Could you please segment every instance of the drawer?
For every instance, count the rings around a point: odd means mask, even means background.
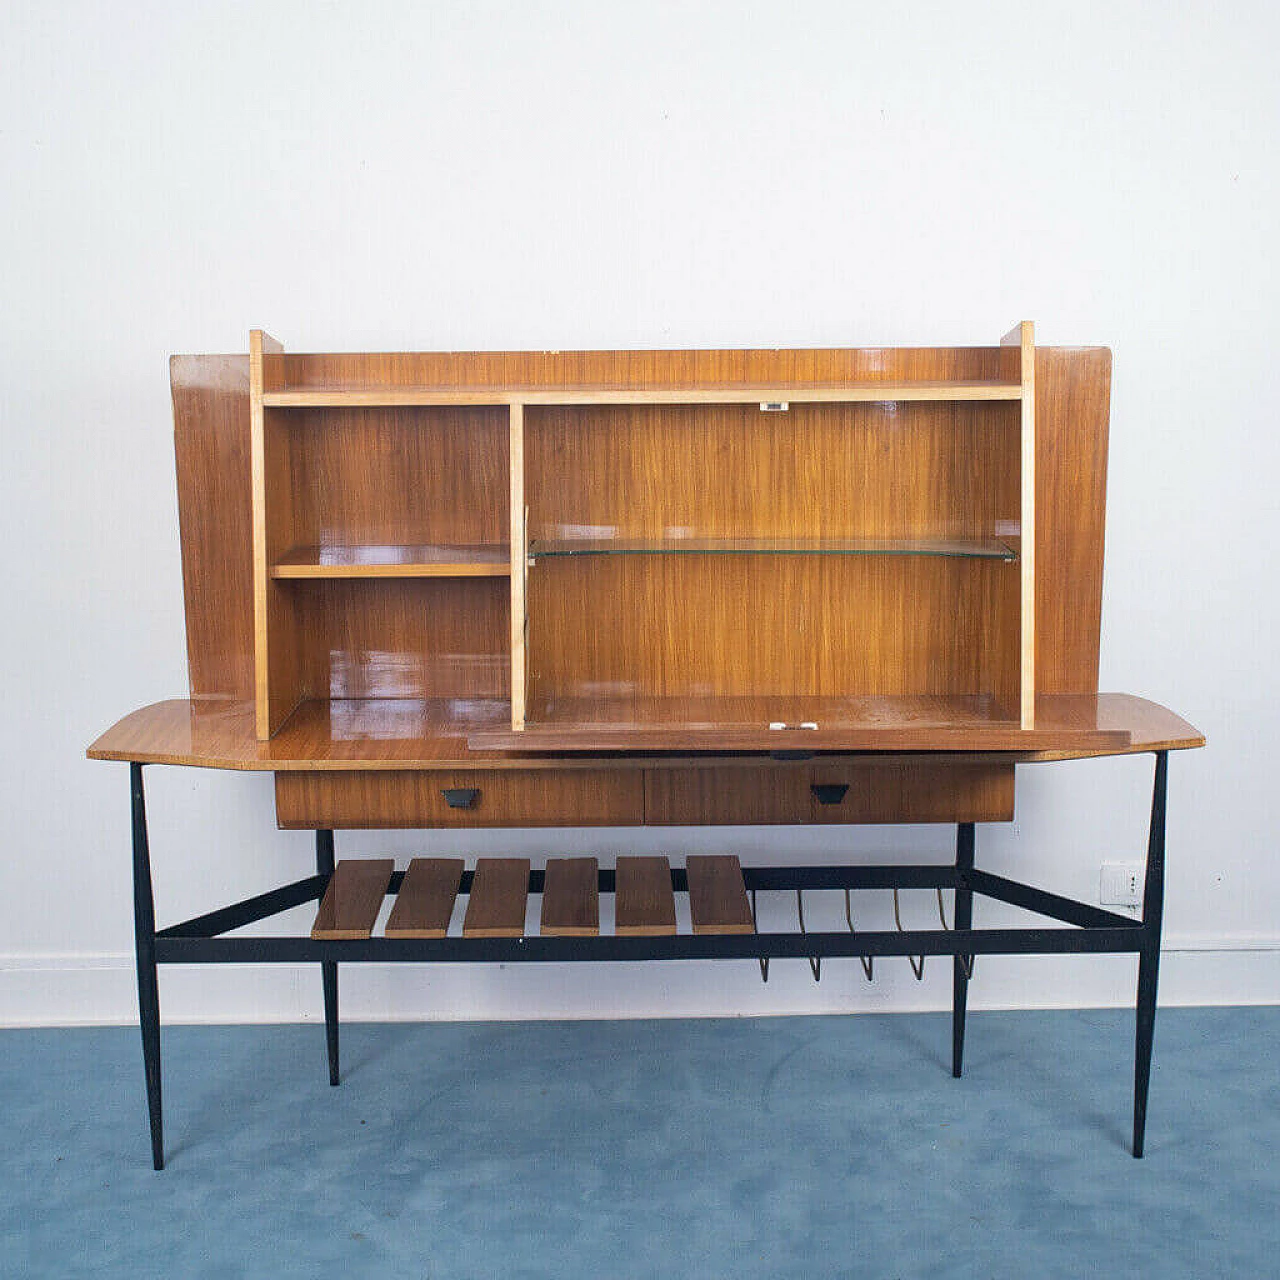
[[[614,770],[368,771],[286,772],[276,773],[277,824],[284,829],[349,828],[452,828],[640,825],[643,821],[643,771],[635,768]]]
[[[767,825],[771,824],[985,822],[1012,820],[1014,796],[1014,764],[997,763],[940,763],[910,759],[779,765],[649,770],[646,776],[646,823],[654,825]]]

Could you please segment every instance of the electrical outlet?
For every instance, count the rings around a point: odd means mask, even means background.
[[[1143,882],[1143,866],[1138,863],[1105,863],[1101,865],[1099,904],[1105,906],[1140,907],[1142,902]]]

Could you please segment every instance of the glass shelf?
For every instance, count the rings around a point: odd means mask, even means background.
[[[603,538],[535,539],[529,545],[529,559],[612,555],[769,554],[781,555],[932,556],[996,560],[1012,562],[1017,560],[1017,550],[1003,539],[852,539],[656,537],[652,538]]]

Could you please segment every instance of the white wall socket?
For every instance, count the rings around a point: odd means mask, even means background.
[[[1099,904],[1105,906],[1140,907],[1142,903],[1144,868],[1141,863],[1105,863],[1101,865]]]

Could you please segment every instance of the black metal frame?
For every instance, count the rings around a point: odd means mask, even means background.
[[[968,987],[975,955],[1005,954],[1138,953],[1133,1156],[1142,1157],[1153,1039],[1162,915],[1168,752],[1156,756],[1142,916],[1139,921],[974,868],[975,825],[958,825],[955,864],[743,868],[747,890],[948,889],[956,891],[954,929],[763,933],[744,935],[674,935],[654,937],[567,937],[322,940],[293,936],[226,937],[228,932],[322,897],[334,867],[334,834],[328,830],[316,831],[316,874],[159,931],[156,931],[141,763],[130,765],[136,950],[140,1016],[154,1167],[163,1169],[158,964],[319,962],[322,971],[330,1084],[339,1083],[338,962],[514,963],[696,959],[809,959],[816,976],[823,957],[953,956],[953,1076],[961,1076]],[[972,928],[973,897],[987,897],[1074,927]],[[599,871],[599,891],[614,892],[614,871]],[[673,889],[688,891],[684,869],[672,869]],[[542,892],[543,871],[530,872],[530,892]],[[387,893],[398,893],[404,873],[393,874]],[[464,871],[460,893],[468,893],[473,873]]]

